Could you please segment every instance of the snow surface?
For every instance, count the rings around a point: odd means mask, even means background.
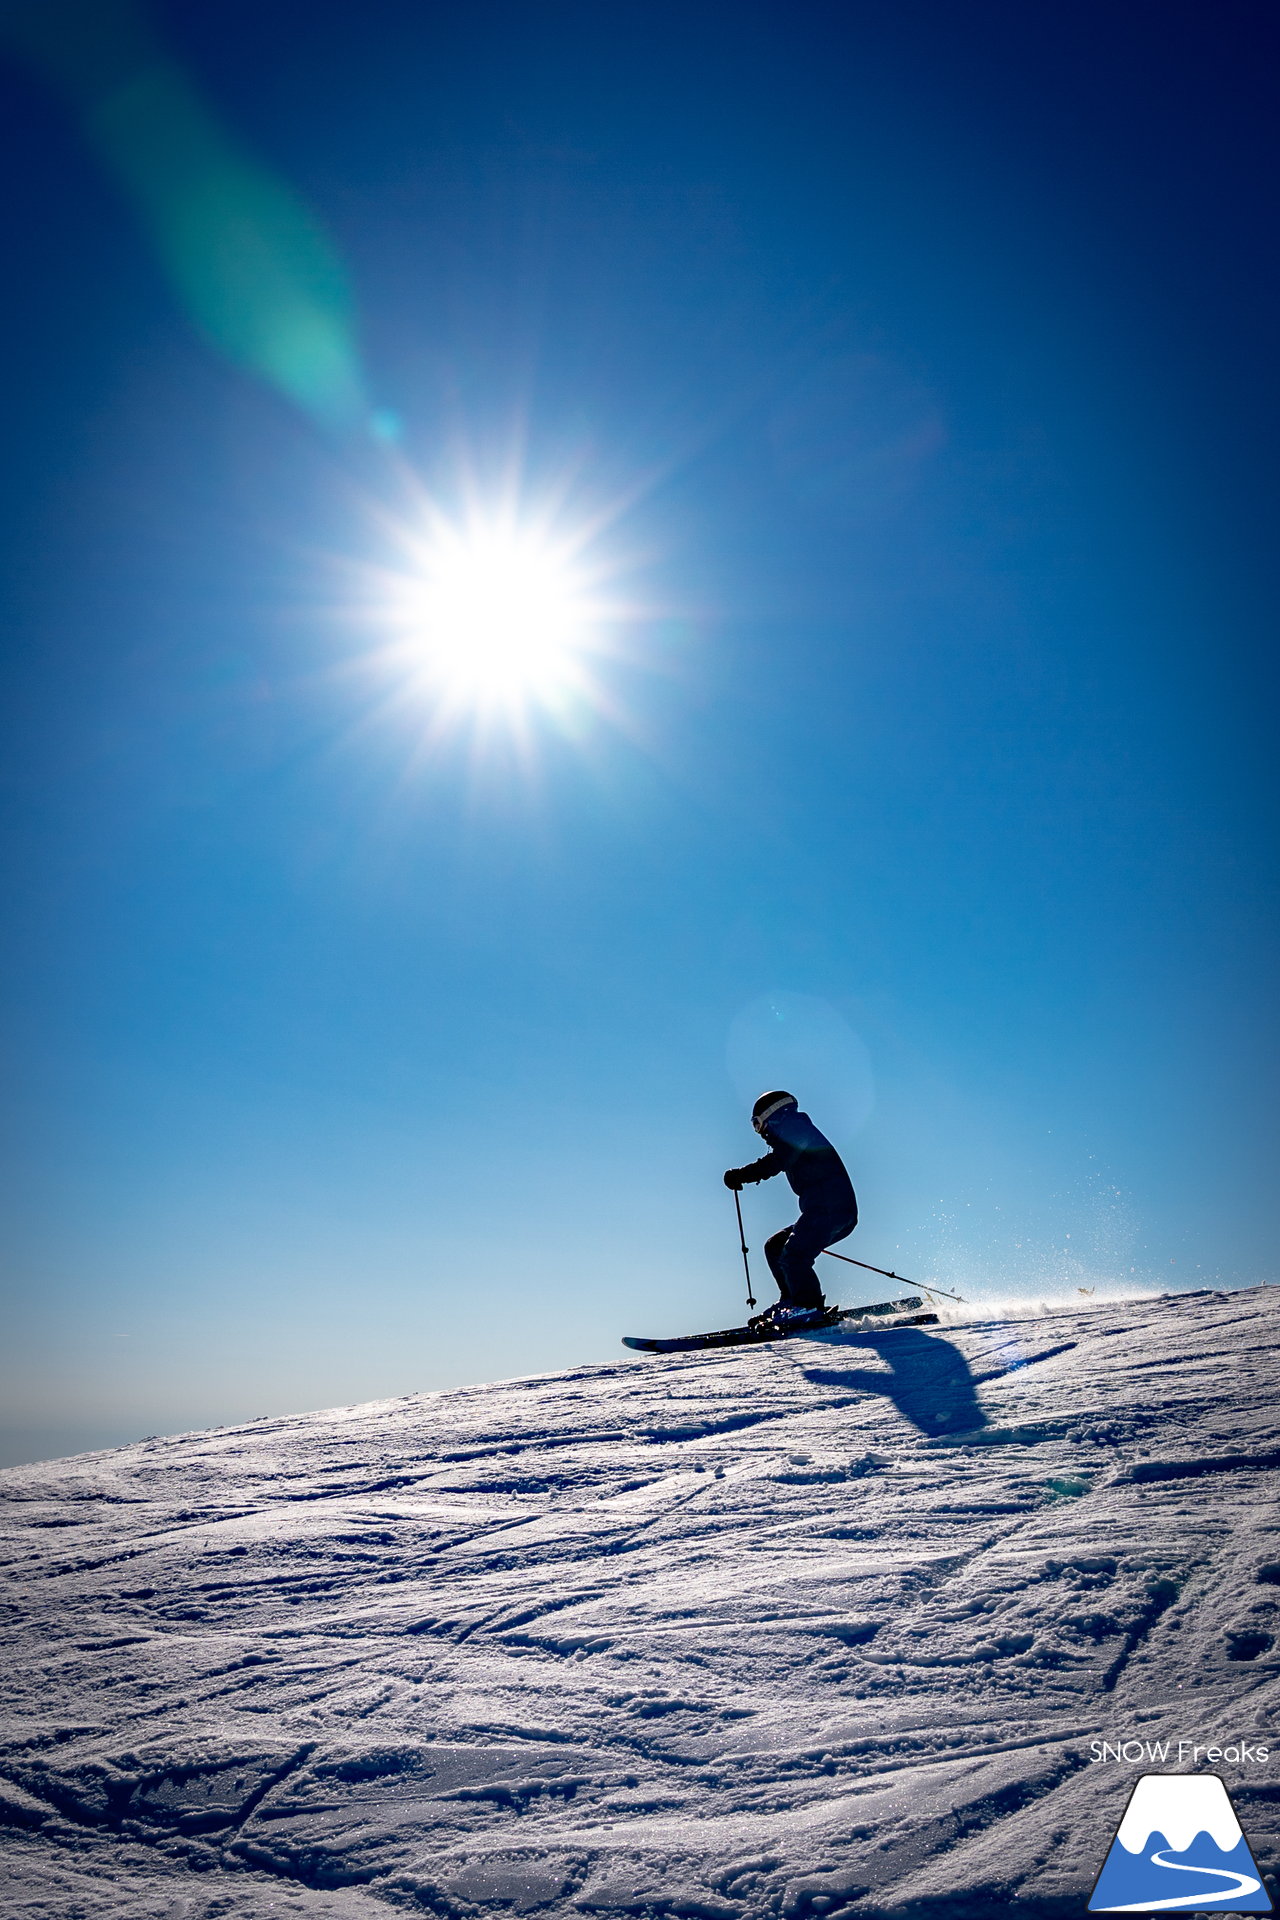
[[[701,1916],[909,1915],[954,1920],[1080,1916],[1142,1765],[1093,1759],[1091,1740],[1265,1742],[1275,1759],[1213,1768],[1226,1779],[1261,1870],[1274,1864],[1280,1812],[1280,1524],[1273,1504],[1280,1426],[1274,1402],[1280,1291],[1260,1290],[1100,1305],[873,1335],[833,1332],[746,1351],[653,1358],[172,1438],[5,1472],[7,1700],[0,1736],[6,1920],[258,1920],[270,1914],[384,1920],[389,1913]]]

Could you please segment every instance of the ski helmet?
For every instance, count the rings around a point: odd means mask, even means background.
[[[765,1124],[773,1115],[787,1107],[796,1107],[798,1103],[795,1096],[782,1090],[774,1090],[763,1094],[756,1100],[752,1113],[752,1126],[758,1133],[763,1134]]]

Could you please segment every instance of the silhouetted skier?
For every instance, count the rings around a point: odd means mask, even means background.
[[[767,1320],[780,1328],[797,1328],[818,1320],[826,1310],[821,1286],[813,1265],[818,1253],[853,1232],[859,1215],[851,1179],[837,1151],[788,1092],[777,1090],[761,1095],[753,1107],[752,1124],[771,1150],[748,1166],[725,1171],[724,1182],[733,1191],[783,1172],[800,1202],[800,1220],[766,1240],[765,1255],[780,1291],[780,1300],[752,1323]]]

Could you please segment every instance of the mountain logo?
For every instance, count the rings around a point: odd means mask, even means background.
[[[1217,1775],[1146,1774],[1138,1778],[1086,1907],[1089,1913],[1150,1913],[1181,1910],[1202,1912],[1272,1913],[1272,1905],[1223,1782]]]

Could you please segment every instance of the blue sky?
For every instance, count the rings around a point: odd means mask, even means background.
[[[1275,1276],[1269,1200],[1275,1154],[1274,357],[1274,21],[1264,6],[616,6],[256,5],[157,10],[156,28],[221,125],[309,210],[348,279],[368,403],[399,418],[398,448],[332,429],[202,339],[144,225],[56,95],[15,61],[0,72],[11,195],[5,200],[4,817],[8,1363],[6,1459],[613,1356],[620,1333],[732,1322],[742,1292],[723,1166],[751,1157],[750,1095],[786,1075],[847,1155],[862,1204],[858,1257],[994,1298],[1090,1285],[1244,1284]],[[370,580],[427,512],[500,492],[514,471],[530,515],[554,488],[629,615],[594,669],[608,711],[484,728],[385,661]],[[772,1186],[746,1196],[751,1244],[786,1221],[788,1196]]]

